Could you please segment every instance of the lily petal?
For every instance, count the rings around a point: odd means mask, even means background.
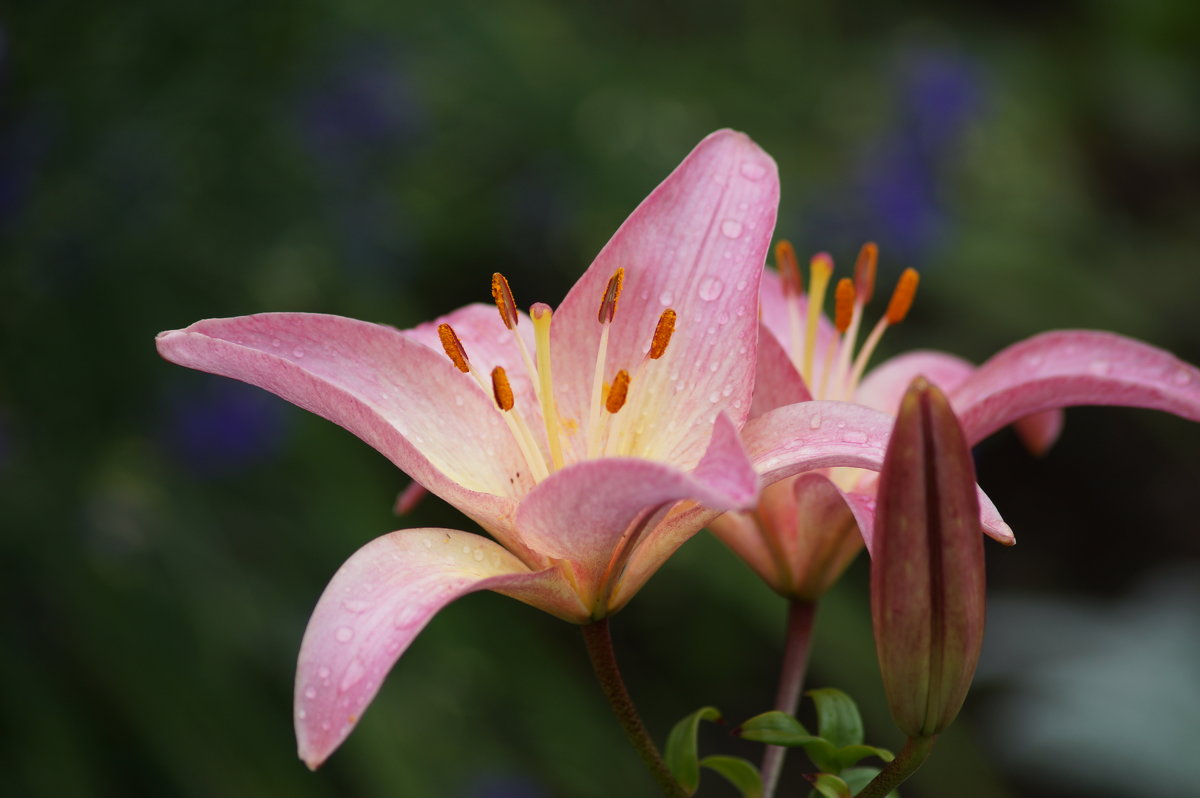
[[[520,505],[515,522],[525,541],[533,548],[554,558],[573,562],[584,593],[591,594],[612,562],[619,542],[634,525],[649,522],[656,511],[688,498],[715,512],[752,507],[757,495],[757,476],[746,457],[731,421],[723,413],[714,427],[712,441],[697,469],[691,475],[667,464],[633,458],[608,458],[580,463],[558,471],[539,484]],[[634,543],[647,543],[654,531]],[[689,533],[693,534],[703,526],[700,521]]]
[[[268,313],[249,316],[199,321],[185,329],[160,333],[155,343],[165,359],[195,369],[238,379],[265,389],[354,433],[431,491],[456,506],[497,535],[504,538],[516,496],[533,483],[518,448],[489,397],[454,367],[448,358],[391,327],[324,314]],[[509,481],[519,471],[528,485]]]
[[[877,472],[881,470],[884,452],[894,421],[891,415],[858,404],[818,400],[779,408],[749,421],[742,431],[743,443],[765,486],[795,474],[830,467],[855,467]],[[977,487],[981,512],[980,521],[986,533],[1006,546],[1015,542],[1012,530],[1003,520],[991,500]],[[868,474],[845,496],[856,516],[868,522],[869,504],[863,502],[862,497],[871,495],[876,477]],[[872,544],[869,533],[863,536],[869,548]],[[872,529],[870,524],[859,529]]]
[[[1058,439],[1060,435],[1065,422],[1065,413],[1060,409],[1052,409],[1029,415],[1014,422],[1014,428],[1019,438],[1028,451],[1038,457],[1045,455]]]
[[[295,723],[300,758],[312,768],[318,767],[347,737],[375,695],[388,671],[434,614],[453,599],[484,588],[501,592],[571,621],[583,623],[587,615],[556,569],[534,572],[494,542],[474,534],[448,529],[413,529],[387,534],[363,546],[339,569],[320,598],[310,620],[300,650],[295,689]]]
[[[950,397],[971,445],[1011,422],[1040,411],[1078,405],[1118,405],[1163,410],[1193,421],[1200,421],[1200,370],[1163,350],[1111,333],[1092,331],[1060,331],[1040,334],[1003,350],[977,369]]]
[[[761,293],[761,320],[763,325],[786,350],[791,351],[792,345],[792,323],[788,307],[789,301],[785,296],[782,281],[775,270],[766,270],[763,275]],[[830,341],[837,336],[836,328],[825,314],[821,312],[818,322],[815,351],[823,355],[828,349]],[[797,318],[800,330],[806,330],[808,299],[804,298],[799,302]],[[821,374],[820,363],[824,358],[820,357],[814,370]]]
[[[856,391],[855,399],[860,403],[894,415],[899,409],[900,401],[914,378],[922,376],[948,394],[960,386],[977,368],[969,361],[947,353],[930,350],[915,350],[887,360],[869,372]]]
[[[794,365],[784,346],[763,324],[760,331],[756,378],[750,417],[755,418],[766,412],[785,405],[812,400],[811,394],[803,378]]]
[[[690,468],[703,456],[708,432],[717,413],[725,410],[739,426],[748,417],[754,374],[759,283],[775,220],[779,190],[775,162],[746,135],[725,129],[707,136],[631,214],[569,293],[555,315],[551,333],[558,409],[565,419],[583,422],[588,418],[593,371],[601,330],[596,314],[608,279],[619,267],[625,270],[624,290],[610,331],[606,363],[610,374],[623,367],[633,374],[648,350],[660,313],[669,306],[677,311],[676,331],[662,359],[648,363],[633,390],[645,405],[628,409],[644,413],[650,424],[641,437],[639,454]],[[578,454],[582,435],[570,442]]]

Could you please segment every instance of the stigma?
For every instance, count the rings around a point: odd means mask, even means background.
[[[609,363],[608,334],[614,323],[620,323],[618,311],[624,283],[625,269],[617,269],[610,277],[599,299],[596,321],[600,328],[592,373],[591,397],[583,419],[562,418],[556,404],[550,342],[553,312],[549,306],[538,302],[530,308],[528,319],[534,329],[532,353],[518,329],[522,319],[508,280],[498,272],[492,276],[491,292],[501,323],[512,335],[524,369],[533,387],[533,397],[515,391],[507,368],[497,364],[486,377],[474,368],[469,357],[469,340],[465,345],[450,324],[439,324],[437,332],[445,354],[458,370],[475,382],[490,399],[495,411],[500,414],[517,444],[535,482],[577,460],[611,456],[637,456],[641,450],[639,438],[644,421],[643,388],[645,372],[666,354],[679,321],[675,309],[667,308],[659,316],[644,353],[636,362]]]
[[[886,311],[870,331],[860,348],[856,345],[866,306],[873,297],[877,272],[878,248],[872,241],[863,245],[856,260],[854,276],[839,279],[834,290],[833,329],[826,342],[821,341],[819,321],[828,287],[834,271],[833,259],[826,253],[818,253],[810,260],[808,292],[803,291],[803,280],[794,249],[788,241],[781,241],[776,246],[775,251],[789,327],[787,347],[793,364],[800,373],[814,399],[852,400],[868,363],[887,328],[903,321],[913,305],[920,275],[912,268],[904,269],[889,300]]]

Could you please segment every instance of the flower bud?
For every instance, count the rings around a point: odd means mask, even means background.
[[[945,396],[922,377],[915,379],[902,401],[881,472],[871,567],[871,605],[875,639],[885,689],[895,723],[908,737],[929,737],[943,731],[957,715],[974,674],[982,642],[985,610],[985,581],[982,533],[972,457],[961,427]]]

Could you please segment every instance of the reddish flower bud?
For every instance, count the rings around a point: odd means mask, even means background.
[[[980,515],[971,454],[961,427],[945,396],[922,377],[916,378],[902,400],[880,478],[871,575],[871,602],[875,639],[885,688],[895,722],[908,737],[929,737],[943,731],[957,715],[973,677],[981,648],[985,610],[985,577]]]

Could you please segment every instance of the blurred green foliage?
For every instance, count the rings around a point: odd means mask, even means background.
[[[651,786],[596,691],[575,629],[492,594],[469,597],[440,614],[401,661],[349,743],[316,775],[295,760],[290,725],[291,670],[307,614],[332,571],[359,545],[393,527],[468,523],[433,500],[399,521],[389,511],[406,478],[345,432],[257,392],[167,365],[154,354],[152,335],[206,317],[285,309],[330,312],[406,326],[486,296],[491,271],[507,273],[521,302],[557,301],[622,219],[702,135],[724,125],[748,131],[778,159],[785,190],[778,229],[804,250],[828,249],[844,264],[864,239],[879,241],[888,279],[910,264],[926,273],[915,314],[884,346],[939,346],[979,360],[1009,342],[1049,327],[1116,328],[1200,362],[1200,49],[1200,7],[1188,0],[1026,3],[646,2],[394,2],[299,0],[82,3],[45,0],[9,4],[0,14],[0,657],[3,792],[14,795],[346,795],[565,796],[650,795]],[[995,586],[1119,591],[1164,560],[1200,560],[1195,514],[1200,435],[1190,424],[1133,412],[1078,411],[1055,455],[1034,463],[1006,436],[981,448],[980,477],[1023,541],[1016,551],[991,550]],[[735,721],[769,708],[783,622],[783,606],[718,544],[701,534],[613,624],[631,688],[660,739],[678,717],[709,702]],[[839,685],[859,700],[873,738],[889,744],[858,569],[823,607],[811,685]],[[996,770],[964,719],[905,795],[1020,795],[1073,796],[1069,787]],[[706,727],[700,749],[757,756],[757,750]]]

